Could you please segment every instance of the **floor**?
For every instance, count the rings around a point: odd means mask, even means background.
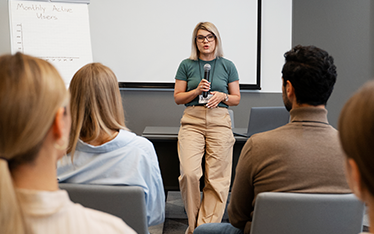
[[[167,200],[165,210],[165,223],[155,226],[149,227],[150,234],[184,234],[187,228],[187,216],[184,210],[183,202],[179,191],[169,191],[167,196]],[[226,211],[223,218],[223,222],[228,222],[228,216]]]

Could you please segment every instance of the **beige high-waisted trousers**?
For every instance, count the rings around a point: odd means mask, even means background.
[[[203,106],[192,106],[186,108],[183,116],[181,120],[181,125],[178,136],[178,151],[180,163],[180,172],[179,181],[181,193],[187,214],[189,227],[186,233],[192,234],[195,228],[204,223],[220,223],[224,212],[229,190],[231,177],[232,159],[233,147],[235,140],[231,128],[231,120],[227,108],[216,108],[210,109]],[[199,180],[202,175],[202,159],[205,152],[205,186],[203,190],[203,198],[200,197],[200,187]]]

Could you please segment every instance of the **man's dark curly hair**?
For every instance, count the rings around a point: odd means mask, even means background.
[[[332,93],[334,85],[336,81],[337,73],[333,58],[325,51],[314,46],[305,46],[297,45],[284,55],[286,62],[282,69],[283,79],[283,86],[285,86],[288,79],[292,85],[294,86],[297,103],[302,104],[307,104],[315,106],[323,104],[326,105],[327,101]]]

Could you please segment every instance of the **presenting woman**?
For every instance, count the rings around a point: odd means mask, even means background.
[[[192,233],[195,228],[204,223],[221,222],[225,207],[230,185],[233,145],[235,141],[231,128],[231,121],[227,106],[235,106],[239,104],[240,100],[239,78],[234,64],[223,57],[221,38],[216,27],[211,22],[201,22],[194,28],[192,40],[192,50],[190,58],[183,60],[179,67],[175,78],[174,99],[177,104],[185,104],[186,108],[182,117],[180,130],[178,136],[178,151],[180,163],[180,173],[179,182],[181,192],[188,218],[188,228],[185,233]],[[201,163],[205,153],[205,184],[202,201],[200,195],[199,179],[202,175]]]

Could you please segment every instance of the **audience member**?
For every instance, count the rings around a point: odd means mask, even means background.
[[[338,131],[328,124],[326,104],[333,90],[337,75],[333,59],[326,51],[313,46],[297,46],[285,53],[285,62],[282,72],[282,78],[283,84],[282,88],[283,100],[286,109],[290,111],[290,123],[273,130],[251,136],[243,148],[236,169],[236,174],[231,192],[230,202],[228,208],[229,220],[231,224],[205,224],[198,227],[194,233],[250,233],[252,218],[256,196],[262,192],[289,192],[312,193],[350,193],[344,174],[344,158],[338,137]]]
[[[111,215],[83,207],[70,201],[67,192],[63,190],[59,190],[56,178],[56,162],[65,154],[69,135],[71,122],[69,104],[69,95],[62,79],[55,68],[46,61],[19,53],[13,55],[5,55],[0,57],[0,149],[0,234],[45,233],[136,233],[120,219]]]
[[[139,186],[143,188],[145,193],[148,225],[156,225],[164,221],[165,201],[164,189],[156,153],[152,143],[146,139],[131,132],[126,128],[123,107],[117,79],[112,70],[99,63],[91,63],[81,68],[74,76],[70,84],[72,122],[67,154],[59,161],[57,171],[59,182],[92,184],[125,185]]]
[[[350,187],[357,197],[368,205],[369,217],[369,226],[374,228],[374,143],[374,81],[370,81],[364,85],[361,89],[352,96],[344,106],[340,115],[339,124],[339,133],[342,147],[346,155],[346,172],[348,183]]]

